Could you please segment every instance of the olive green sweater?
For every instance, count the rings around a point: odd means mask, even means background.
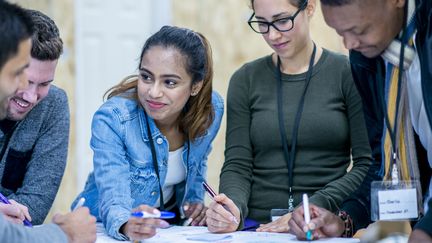
[[[325,50],[314,67],[311,81],[306,95],[303,113],[300,121],[297,144],[297,150],[293,172],[293,185],[294,205],[301,203],[301,194],[307,193],[312,203],[335,212],[342,201],[358,187],[366,174],[371,160],[371,155],[362,110],[361,100],[353,82],[348,61],[345,56]],[[274,65],[270,55],[246,64],[234,73],[230,81],[227,100],[227,123],[225,161],[220,176],[220,191],[232,199],[239,208],[243,218],[248,217],[261,222],[270,222],[270,209],[275,208],[288,208],[288,173],[287,164],[284,158],[281,137],[279,132],[277,106],[277,82]],[[282,74],[284,122],[289,146],[291,146],[292,131],[295,114],[304,86],[306,73],[294,75]],[[350,155],[352,155],[353,167],[349,173],[346,172],[350,162]]]

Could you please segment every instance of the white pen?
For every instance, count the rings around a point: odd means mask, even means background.
[[[183,226],[188,226],[192,223],[193,219],[194,218],[188,218],[188,219],[184,221]]]
[[[83,206],[85,202],[85,198],[83,197],[81,197],[75,206],[72,211],[74,211]]]
[[[303,201],[304,217],[305,223],[308,225],[310,222],[310,213],[309,206],[308,197],[306,193],[304,193],[303,196]],[[312,231],[310,230],[309,229],[306,233],[306,240],[310,241],[311,239],[312,241]]]

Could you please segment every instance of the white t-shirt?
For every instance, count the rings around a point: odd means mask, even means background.
[[[432,124],[429,124],[428,118],[426,113],[424,101],[422,93],[421,82],[421,77],[419,56],[418,56],[417,51],[415,57],[407,72],[407,85],[410,113],[411,121],[414,129],[416,133],[419,137],[421,143],[427,152],[427,158],[430,166],[432,169]],[[427,203],[430,199],[431,201],[432,179],[429,186],[429,194],[425,201],[425,212],[428,210]],[[423,188],[424,191],[427,188]]]
[[[184,146],[174,151],[169,151],[168,162],[167,173],[165,183],[162,187],[163,194],[164,198],[164,205],[168,202],[174,194],[174,186],[179,183],[185,180],[186,176],[186,169],[183,163],[182,156],[184,150]],[[155,206],[158,207],[161,205],[158,199]]]

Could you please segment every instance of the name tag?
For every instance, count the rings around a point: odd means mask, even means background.
[[[417,198],[417,192],[415,188],[410,189],[391,190],[381,191],[378,192],[379,214],[379,219],[382,220],[412,219],[418,217]]]
[[[386,220],[390,221],[393,220],[404,220],[415,219],[419,217],[419,213],[421,209],[421,202],[419,188],[419,183],[418,179],[413,181],[398,181],[396,184],[391,181],[374,181],[371,185],[371,221]]]

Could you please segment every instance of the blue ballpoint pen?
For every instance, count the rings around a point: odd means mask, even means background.
[[[9,200],[2,194],[0,192],[0,201],[4,203],[5,204],[11,204]],[[25,226],[32,227],[32,224],[26,219],[24,219],[23,223]]]
[[[164,211],[160,211],[160,213],[155,214],[146,212],[144,211],[140,211],[136,212],[133,212],[132,211],[131,216],[135,217],[144,218],[153,218],[166,219],[170,219],[175,217],[175,213],[171,212]]]

